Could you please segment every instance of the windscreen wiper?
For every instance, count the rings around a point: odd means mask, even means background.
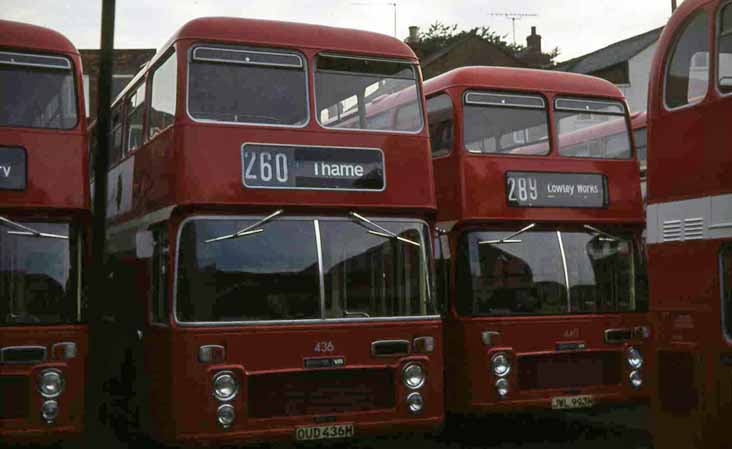
[[[392,238],[421,248],[421,243],[400,236],[368,219],[355,212],[352,211],[348,213],[352,217],[358,220],[362,225],[367,224],[379,230],[380,231],[375,231],[365,226],[363,226],[367,228],[368,233],[385,238]]]
[[[513,238],[535,227],[537,223],[533,223],[529,225],[508,236],[501,239],[495,240],[490,240],[478,241],[478,245],[485,244],[500,244],[517,243],[521,243],[523,240],[513,239]]]
[[[225,240],[238,238],[263,232],[263,229],[259,227],[272,220],[276,217],[283,213],[283,209],[281,209],[276,211],[255,223],[240,230],[232,234],[222,236],[210,239],[204,241],[204,243],[210,243]]]
[[[7,226],[13,227],[21,231],[7,231],[7,233],[12,235],[27,236],[41,238],[50,238],[63,239],[67,240],[70,238],[67,236],[41,232],[32,228],[13,221],[3,216],[0,216],[0,223],[4,224]]]
[[[586,224],[582,226],[588,230],[598,235],[603,236],[607,239],[611,240],[612,241],[621,241],[625,239],[613,235],[592,226]]]

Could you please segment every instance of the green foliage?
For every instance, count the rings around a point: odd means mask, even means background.
[[[469,30],[458,31],[457,24],[451,25],[447,25],[438,21],[430,25],[426,32],[422,31],[419,36],[420,40],[419,47],[424,55],[428,55],[445,47],[466,36],[472,35],[477,37],[499,47],[512,54],[516,55],[526,50],[526,46],[509,42],[506,35],[499,35],[488,27],[476,27]],[[549,53],[552,63],[559,54],[559,49],[556,47]]]

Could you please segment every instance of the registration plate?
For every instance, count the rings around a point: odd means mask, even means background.
[[[346,424],[339,424],[320,426],[311,426],[297,427],[295,432],[297,441],[307,441],[327,439],[350,438],[354,436],[354,428],[352,423],[348,423]]]
[[[594,406],[594,400],[593,396],[589,395],[579,395],[575,396],[552,397],[552,409],[556,409],[558,410],[565,409],[588,408]]]

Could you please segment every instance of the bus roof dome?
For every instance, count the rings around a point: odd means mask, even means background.
[[[412,59],[416,61],[416,57],[410,47],[396,38],[377,33],[359,30],[289,22],[227,17],[205,17],[192,20],[185,24],[174,34],[172,41],[187,39],[217,41],[278,47],[319,49],[344,52]]]
[[[78,54],[77,50],[70,40],[62,34],[49,28],[19,22],[4,20],[0,20],[0,47],[11,48],[24,48],[22,49]]]
[[[514,89],[532,91],[548,91],[566,94],[614,97],[620,99],[624,98],[622,93],[615,85],[603,79],[587,75],[555,71],[506,67],[480,66],[472,66],[455,69],[424,82],[425,93],[429,93],[444,89],[451,86],[465,86],[492,89]]]

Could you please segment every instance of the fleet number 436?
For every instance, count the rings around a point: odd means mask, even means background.
[[[332,341],[321,341],[316,343],[314,348],[314,352],[321,353],[329,352],[333,352],[335,349],[334,345]]]

